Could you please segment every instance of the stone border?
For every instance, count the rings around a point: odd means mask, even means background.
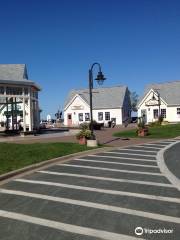
[[[180,181],[168,168],[165,162],[164,158],[164,154],[166,150],[167,150],[178,143],[179,143],[179,141],[175,141],[177,142],[174,142],[170,144],[158,152],[156,157],[158,165],[160,169],[160,170],[171,183],[172,185],[180,191]]]

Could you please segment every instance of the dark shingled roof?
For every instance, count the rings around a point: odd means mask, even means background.
[[[26,66],[25,64],[0,64],[0,83],[6,83],[13,84],[26,85],[35,86],[36,88],[40,90],[40,88],[35,82],[28,79],[28,76]]]
[[[26,69],[26,65],[24,64],[0,64],[0,80],[15,80],[22,81],[26,79],[27,80],[28,78]]]
[[[128,90],[127,87],[128,86],[116,86],[114,87],[94,88],[93,91],[93,109],[97,109],[114,108],[119,108],[123,106],[123,103],[126,91]],[[72,90],[69,94],[65,102],[65,107],[67,106],[76,94],[80,95],[87,104],[89,105],[89,90],[87,89],[83,89],[79,90]]]
[[[162,83],[152,84],[147,85],[145,89],[144,94],[140,100],[139,103],[140,103],[145,96],[149,91],[150,89],[157,90],[159,93],[161,98],[169,105],[180,105],[180,79],[179,81],[175,81]]]

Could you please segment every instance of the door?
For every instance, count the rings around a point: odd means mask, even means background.
[[[146,109],[142,109],[141,112],[141,117],[142,117],[145,124],[147,123],[147,110]]]
[[[68,126],[71,126],[72,124],[72,114],[67,114],[67,122]]]

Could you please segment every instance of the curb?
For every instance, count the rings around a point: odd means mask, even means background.
[[[85,156],[89,154],[93,154],[105,152],[109,150],[115,149],[115,147],[102,147],[104,148],[99,148],[91,150],[83,151],[84,152],[79,152],[67,155],[64,156],[51,159],[42,161],[43,162],[35,163],[33,164],[16,170],[0,175],[0,185],[4,184],[5,183],[18,176],[23,176],[27,174],[33,173],[34,171],[42,169],[52,165],[55,163],[60,162],[64,162],[73,159],[77,157],[81,157]]]
[[[175,141],[177,142],[174,142],[170,144],[158,152],[157,156],[156,157],[158,165],[160,169],[160,170],[171,183],[172,185],[180,191],[180,181],[168,168],[165,162],[164,158],[164,154],[166,150],[167,150],[178,143],[180,141]]]

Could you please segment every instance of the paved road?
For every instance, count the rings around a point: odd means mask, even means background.
[[[156,153],[171,142],[170,140],[152,144],[145,144],[134,146],[94,155],[90,155],[79,159],[75,159],[62,164],[58,164],[20,179],[16,179],[3,186],[0,190],[0,240],[98,240],[102,239],[111,240],[152,239],[166,239],[179,240],[180,232],[180,193],[159,170],[156,159]],[[140,234],[143,231],[142,235],[135,235],[135,228],[140,227],[136,232]],[[166,233],[151,233],[153,231],[166,231]]]
[[[166,151],[164,157],[165,155],[165,162],[170,171],[178,178],[180,179],[180,142],[176,144]]]

